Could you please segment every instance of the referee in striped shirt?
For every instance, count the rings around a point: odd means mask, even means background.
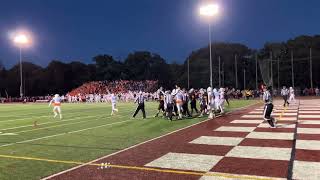
[[[140,91],[138,96],[137,97],[135,101],[135,103],[139,104],[138,105],[135,112],[133,116],[134,119],[135,117],[140,110],[142,111],[143,115],[143,119],[147,118],[146,117],[145,108],[144,102],[145,100],[145,96],[144,98],[142,91]]]

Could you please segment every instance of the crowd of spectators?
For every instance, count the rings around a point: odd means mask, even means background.
[[[130,91],[135,92],[135,91],[154,92],[157,90],[158,86],[158,81],[147,80],[145,81],[134,81],[124,80],[121,80],[117,81],[100,81],[88,82],[77,88],[68,93],[68,94],[72,96],[80,94],[104,94],[117,93],[115,94],[122,93],[126,93]]]
[[[51,98],[51,96],[47,95],[49,96],[37,96],[27,97],[29,96],[25,97],[10,97],[6,98],[4,97],[0,97],[0,103],[9,103],[26,102],[46,102],[50,100]]]

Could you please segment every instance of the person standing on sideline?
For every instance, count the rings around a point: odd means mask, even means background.
[[[272,96],[270,91],[271,91],[272,88],[270,87],[266,88],[265,86],[263,90],[264,91],[263,98],[263,100],[265,103],[264,111],[263,116],[264,120],[266,120],[269,124],[271,128],[276,128],[276,123],[274,118],[270,116],[272,115],[271,114],[273,110]]]
[[[59,95],[57,94],[55,94],[54,98],[50,101],[49,106],[50,107],[52,103],[54,106],[53,110],[54,116],[54,118],[59,114],[60,119],[62,119],[61,106],[61,99]]]
[[[114,93],[111,94],[111,99],[112,109],[111,116],[114,115],[115,112],[119,112],[118,111],[117,107],[116,109],[117,105],[116,107],[117,100],[117,96],[114,95]]]
[[[135,103],[139,104],[138,105],[135,112],[133,116],[134,119],[135,117],[140,110],[142,111],[143,115],[143,119],[147,118],[146,117],[145,108],[144,102],[145,100],[145,96],[144,98],[142,91],[140,91],[138,96],[137,97],[135,101]]]
[[[287,86],[283,86],[282,90],[281,91],[281,95],[283,98],[284,102],[283,106],[285,107],[286,105],[290,106],[289,105],[288,99],[289,91],[286,87]]]

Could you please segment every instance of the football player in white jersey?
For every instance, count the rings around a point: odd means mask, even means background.
[[[209,110],[209,114],[208,118],[210,118],[211,119],[215,117],[214,109],[215,109],[214,93],[212,92],[212,88],[210,87],[207,88],[208,98],[208,105],[207,109]]]
[[[62,119],[61,106],[61,99],[59,95],[57,94],[55,94],[55,95],[51,101],[50,100],[49,107],[50,107],[52,103],[54,107],[53,108],[54,118],[59,114],[60,119]]]
[[[111,99],[112,109],[111,116],[114,115],[115,112],[119,112],[118,111],[117,107],[116,109],[117,105],[116,107],[117,101],[117,97],[118,96],[114,95],[114,93],[111,94]]]
[[[219,98],[220,100],[219,105],[220,113],[223,114],[224,113],[224,109],[225,95],[225,89],[224,88],[220,88],[219,93],[220,91],[220,97]]]
[[[290,103],[295,102],[296,102],[295,97],[294,89],[291,87],[289,89],[289,101]]]
[[[180,89],[179,87],[176,92],[175,98],[176,102],[176,104],[178,115],[178,119],[182,119],[182,115],[183,107],[182,108],[183,104],[183,95],[181,90]]]

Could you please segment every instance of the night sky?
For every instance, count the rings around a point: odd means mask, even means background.
[[[74,0],[1,0],[0,5],[0,59],[8,68],[18,62],[18,48],[10,41],[9,34],[17,29],[26,29],[33,33],[34,38],[32,47],[23,50],[23,58],[43,66],[53,59],[57,59],[67,62],[77,60],[87,63],[92,62],[92,57],[99,54],[109,54],[118,59],[124,59],[128,53],[140,50],[152,51],[159,54],[169,61],[183,62],[191,51],[208,45],[208,22],[199,16],[198,11],[201,1],[192,0]],[[299,35],[311,35],[320,34],[320,0],[315,0],[217,0],[220,7],[220,14],[212,20],[213,32],[213,41],[237,42],[245,44],[251,48],[262,48],[265,42],[285,41]]]

